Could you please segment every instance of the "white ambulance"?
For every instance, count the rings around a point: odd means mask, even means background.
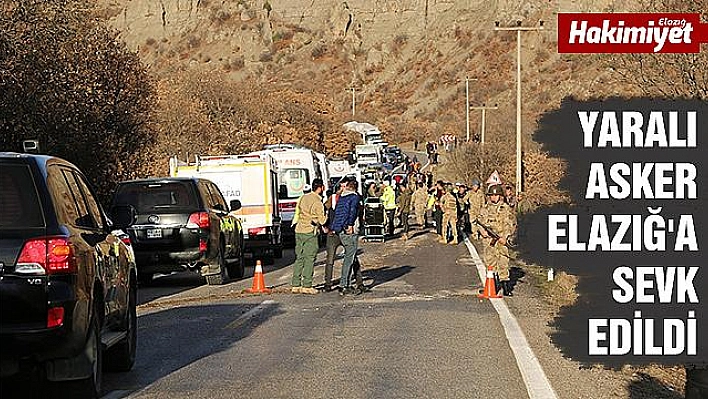
[[[321,164],[320,159],[313,150],[301,147],[290,147],[286,145],[272,146],[265,150],[255,152],[250,154],[268,154],[274,159],[277,165],[279,186],[278,195],[280,214],[282,218],[282,231],[284,242],[294,244],[294,230],[292,226],[292,222],[295,212],[297,201],[305,192],[306,186],[311,187],[312,182],[315,178],[324,179],[322,170],[327,167]]]
[[[183,162],[174,157],[170,161],[170,175],[174,177],[196,176],[210,180],[219,187],[227,203],[233,200],[239,200],[243,206],[234,213],[241,221],[243,227],[246,251],[256,259],[261,259],[269,263],[274,258],[282,257],[283,250],[281,220],[278,197],[279,184],[276,163],[269,154],[248,154],[245,155],[196,156],[194,162]]]

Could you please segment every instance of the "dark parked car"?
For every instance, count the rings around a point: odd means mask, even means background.
[[[210,285],[226,283],[230,277],[242,278],[244,273],[244,238],[240,221],[228,211],[240,209],[241,205],[238,199],[227,205],[218,187],[209,180],[198,178],[155,178],[121,182],[113,196],[113,207],[130,205],[136,209],[137,215],[136,223],[127,229],[136,259],[139,280],[144,283],[150,282],[155,273],[168,273],[185,270],[199,270]]]
[[[405,161],[405,156],[401,149],[399,147],[395,146],[388,146],[383,150],[385,158],[391,157],[391,158],[393,162],[392,163],[396,165],[401,163]]]
[[[75,397],[97,397],[100,393],[103,364],[112,369],[126,371],[132,368],[135,358],[137,330],[136,325],[136,270],[124,243],[110,231],[127,227],[133,217],[129,208],[116,208],[116,215],[123,223],[112,223],[106,216],[84,176],[73,164],[55,157],[0,152],[0,378],[40,371],[48,381],[72,381],[65,389]]]

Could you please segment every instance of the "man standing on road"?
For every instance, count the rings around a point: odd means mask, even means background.
[[[449,184],[446,188],[446,193],[441,197],[440,201],[443,212],[442,225],[443,229],[443,233],[441,237],[441,243],[448,243],[448,236],[452,235],[453,240],[449,243],[454,245],[458,244],[457,219],[458,203],[457,199],[453,193],[453,186]]]
[[[335,211],[334,219],[331,225],[332,230],[338,235],[345,250],[344,259],[342,267],[340,280],[341,294],[346,295],[354,293],[359,294],[362,292],[360,288],[353,290],[350,286],[351,282],[352,266],[355,266],[356,253],[358,248],[358,219],[360,200],[357,191],[357,182],[354,180],[348,182],[346,187],[341,195]],[[354,270],[355,274],[362,272],[359,270]]]
[[[494,240],[486,229],[482,228],[480,230],[483,240],[486,244],[484,257],[488,265],[494,268],[499,278],[505,296],[512,296],[512,286],[510,281],[509,268],[509,251],[506,245],[509,240],[516,230],[516,216],[507,203],[503,200],[504,194],[504,189],[502,185],[498,184],[489,187],[487,194],[489,201],[482,209],[478,219],[481,223],[490,229],[500,237],[492,246]]]
[[[432,142],[428,142],[426,145],[426,152],[428,156],[428,162],[432,164],[433,162],[433,154],[435,150],[434,144]]]
[[[398,212],[400,217],[403,230],[402,233],[402,238],[404,241],[408,239],[409,224],[408,220],[410,212],[411,204],[411,191],[405,181],[399,186],[400,190],[398,198]]]
[[[436,231],[442,241],[443,233],[443,226],[442,222],[443,216],[443,209],[442,211],[440,200],[445,193],[444,185],[442,180],[438,180],[436,183],[432,193],[435,199],[435,203],[433,211],[433,215],[436,226]]]
[[[297,207],[297,211],[299,216],[295,231],[296,245],[295,249],[296,259],[294,264],[293,277],[291,283],[293,293],[317,294],[317,290],[312,287],[314,264],[318,248],[318,233],[321,226],[326,223],[326,218],[322,201],[322,194],[324,190],[324,185],[322,179],[317,178],[312,181],[312,192],[304,195],[300,198]]]
[[[426,218],[425,216],[427,208],[428,193],[423,182],[417,182],[417,188],[413,194],[411,200],[417,223],[420,227],[420,229],[424,229],[426,226]]]
[[[461,183],[458,188],[458,191],[456,195],[458,200],[458,236],[463,233],[467,231],[466,228],[469,223],[469,204],[467,201],[467,188],[465,184]]]
[[[386,219],[387,227],[387,235],[391,236],[394,234],[395,224],[394,220],[396,211],[396,196],[390,180],[384,180],[384,188],[380,198],[384,208],[386,214],[387,220]]]
[[[341,245],[341,241],[336,233],[330,228],[334,219],[335,208],[341,194],[349,179],[345,176],[338,184],[334,193],[331,194],[324,203],[327,217],[326,256],[324,286],[324,290],[329,293],[332,289],[332,281],[333,267],[337,249]]]
[[[469,205],[469,213],[471,221],[471,226],[470,226],[472,238],[477,239],[480,234],[479,227],[474,222],[474,221],[480,213],[483,206],[485,202],[485,197],[484,193],[480,188],[480,182],[477,178],[472,181],[472,185],[471,189],[466,196],[467,200],[466,201]]]
[[[337,250],[341,246],[343,246],[338,234],[332,228],[332,224],[334,220],[336,206],[344,190],[351,180],[345,176],[339,183],[336,192],[331,195],[325,202],[325,206],[327,213],[328,220],[327,225],[328,228],[326,240],[326,256],[324,284],[324,292],[332,292],[332,282],[333,268]],[[355,256],[353,267],[357,272],[355,274],[357,285],[363,291],[363,278],[360,267],[358,256]]]

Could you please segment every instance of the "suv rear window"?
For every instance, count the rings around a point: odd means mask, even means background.
[[[142,183],[132,183],[120,185],[113,201],[113,205],[132,205],[140,214],[149,213],[174,213],[187,212],[197,210],[198,205],[193,186],[190,182],[146,182]]]
[[[0,166],[0,229],[5,229],[35,227],[44,227],[45,223],[40,204],[38,194],[31,171],[28,165],[24,164],[12,164],[2,163]]]

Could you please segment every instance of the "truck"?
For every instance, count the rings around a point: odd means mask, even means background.
[[[343,127],[347,130],[356,132],[361,135],[361,141],[365,144],[371,144],[378,145],[382,148],[386,147],[389,144],[383,140],[382,133],[377,126],[364,122],[351,121],[344,124]]]
[[[284,242],[290,245],[294,245],[295,234],[292,222],[297,204],[297,200],[306,192],[306,186],[311,187],[312,182],[316,177],[324,180],[323,169],[327,167],[321,164],[320,159],[313,150],[305,148],[289,148],[280,146],[250,153],[258,155],[265,154],[272,156],[276,164],[279,184],[278,189],[278,205],[282,221],[282,234]]]
[[[269,264],[273,258],[281,258],[283,253],[282,226],[278,195],[279,183],[276,161],[268,154],[247,154],[244,155],[195,156],[194,162],[183,162],[174,157],[170,161],[170,177],[199,177],[207,179],[215,183],[228,203],[238,199],[241,203],[241,208],[232,212],[240,220],[244,234],[245,253],[255,259],[262,259]]]
[[[382,161],[380,147],[374,144],[366,144],[362,145],[357,145],[355,148],[355,154],[358,168],[362,169],[369,165],[374,164],[380,164]]]

